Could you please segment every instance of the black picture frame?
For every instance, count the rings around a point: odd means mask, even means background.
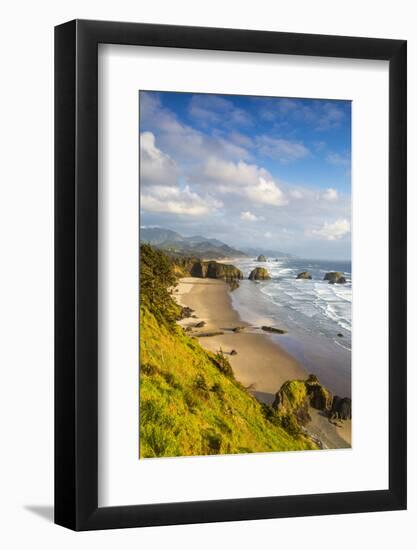
[[[406,509],[406,41],[214,28],[204,28],[96,21],[75,20],[55,27],[55,523],[76,530],[86,530],[285,517],[395,510]],[[389,61],[389,476],[389,489],[328,494],[316,494],[110,507],[98,506],[98,261],[98,44],[110,44],[157,46],[161,47],[380,60]]]

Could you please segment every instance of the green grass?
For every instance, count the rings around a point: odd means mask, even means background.
[[[175,303],[170,292],[183,268],[178,266],[164,253],[148,245],[141,245],[140,284],[140,457],[149,457],[203,455],[315,449],[314,443],[299,432],[297,425],[279,417],[272,408],[263,406],[235,380],[229,361],[221,354],[215,355],[204,350],[195,338],[187,336],[176,323],[183,309]]]
[[[251,452],[286,451],[316,448],[312,442],[301,435],[291,434],[272,419],[268,420],[261,405],[234,379],[231,370],[226,367],[227,361],[204,350],[196,340],[185,335],[180,327],[163,324],[145,307],[141,307],[140,357],[141,361],[140,388],[140,457],[180,456]]]

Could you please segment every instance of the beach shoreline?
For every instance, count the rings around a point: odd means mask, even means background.
[[[198,337],[201,345],[205,348],[215,353],[221,350],[227,357],[232,367],[237,380],[252,392],[260,395],[262,401],[271,404],[276,393],[284,382],[290,379],[308,379],[308,374],[301,364],[275,342],[258,328],[256,329],[243,320],[237,311],[233,309],[228,284],[221,280],[187,277],[179,280],[177,291],[174,295],[181,306],[193,309],[195,316],[181,320],[179,324],[192,332],[192,335]],[[199,334],[221,333],[216,335],[199,337]],[[195,328],[201,322],[205,323],[204,327]],[[233,331],[236,327],[240,327],[240,332]],[[237,351],[236,355],[231,355],[232,350]]]
[[[306,380],[309,374],[302,364],[276,342],[276,337],[273,338],[259,327],[244,321],[233,307],[228,284],[221,280],[204,278],[186,277],[179,279],[178,285],[174,290],[173,295],[180,306],[193,309],[191,316],[177,322],[191,335],[197,337],[202,347],[216,354],[221,350],[228,359],[237,380],[260,401],[271,405],[276,394],[284,382],[295,379]],[[317,415],[313,415],[313,419],[307,427],[311,433],[322,434],[328,445],[334,444],[334,448],[346,447],[350,446],[350,421],[338,427],[328,421],[324,422]],[[341,440],[346,445],[341,445]]]

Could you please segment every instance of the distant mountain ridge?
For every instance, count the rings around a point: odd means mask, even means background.
[[[150,228],[140,228],[140,241],[152,245],[176,255],[183,256],[195,256],[207,259],[221,259],[231,257],[245,257],[248,255],[240,250],[233,248],[217,239],[204,237],[200,235],[185,237],[175,231],[163,228],[155,227]]]

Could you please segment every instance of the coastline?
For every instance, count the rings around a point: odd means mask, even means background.
[[[209,351],[216,353],[220,350],[227,356],[236,377],[258,400],[271,405],[275,395],[285,381],[293,379],[307,379],[309,374],[299,361],[276,342],[270,335],[242,320],[239,314],[233,307],[228,284],[221,280],[204,278],[185,277],[180,279],[173,294],[178,304],[193,309],[192,316],[181,320],[179,324],[193,336],[197,337],[201,345]],[[324,443],[326,448],[351,447],[351,422],[347,421],[337,426],[314,414],[307,427],[309,432],[319,437]],[[239,332],[232,331],[237,327],[242,327]],[[195,326],[203,322],[205,326]],[[233,349],[237,354],[231,354]]]
[[[237,311],[233,310],[228,284],[221,280],[187,277],[181,279],[174,295],[181,306],[193,309],[196,317],[183,319],[178,323],[183,327],[192,329],[192,336],[214,332],[224,332],[213,336],[199,337],[200,344],[210,351],[217,352],[221,349],[228,359],[238,380],[262,401],[271,404],[276,393],[284,382],[290,379],[308,379],[308,374],[298,361],[271,339],[269,335],[253,328],[246,322],[241,319]],[[234,327],[244,327],[242,332],[232,332]],[[199,328],[194,326],[203,321],[206,326]],[[229,354],[233,350],[237,351],[236,355]]]

